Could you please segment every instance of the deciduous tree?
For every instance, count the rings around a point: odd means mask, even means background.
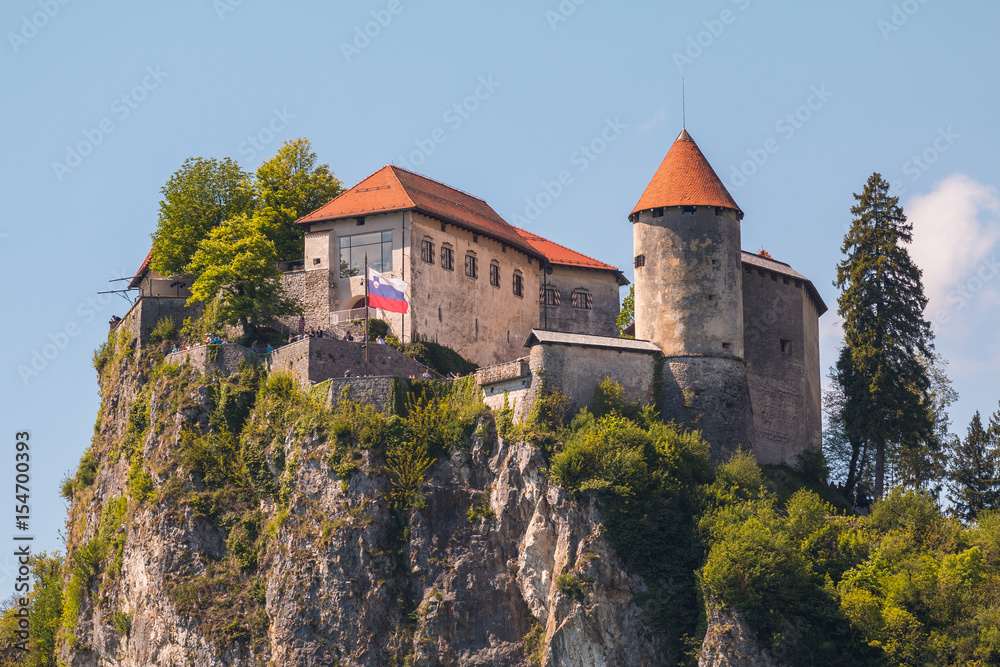
[[[246,333],[251,333],[253,327],[270,322],[277,316],[295,314],[301,310],[298,304],[284,294],[277,265],[277,257],[274,244],[263,231],[264,225],[258,218],[240,214],[215,227],[201,243],[190,263],[191,270],[197,277],[191,289],[192,295],[188,302],[219,300],[219,315],[228,323],[241,325]]]
[[[158,226],[153,235],[154,252],[150,267],[162,275],[169,276],[190,273],[189,264],[199,244],[210,232],[224,221],[252,210],[254,198],[250,177],[230,158],[222,159],[189,158],[162,188]]]
[[[303,137],[284,143],[274,157],[260,165],[256,172],[255,186],[257,217],[266,223],[265,231],[275,244],[278,258],[282,260],[294,260],[304,257],[303,232],[295,223],[297,219],[320,207],[342,192],[342,182],[335,177],[327,164],[317,164],[317,156],[311,149],[311,142]]]

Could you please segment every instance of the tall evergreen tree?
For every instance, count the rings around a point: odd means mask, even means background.
[[[973,521],[981,511],[1000,507],[1000,461],[997,456],[1000,451],[1000,410],[995,414],[988,429],[983,428],[980,414],[977,410],[970,423],[965,440],[955,439],[952,448],[949,469],[949,499],[953,505],[953,513],[967,521]]]
[[[868,394],[854,366],[849,348],[845,346],[840,349],[838,360],[828,376],[834,382],[824,396],[824,410],[827,416],[827,425],[824,431],[824,452],[836,475],[844,480],[844,495],[851,498],[865,471],[870,472],[869,461],[871,454],[864,432],[865,421],[872,408],[867,402]]]
[[[845,341],[853,368],[859,379],[852,391],[859,391],[858,399],[870,406],[870,411],[849,426],[875,446],[875,496],[880,498],[884,490],[887,447],[915,447],[931,438],[934,428],[929,395],[931,381],[923,359],[931,358],[933,345],[930,324],[922,315],[927,303],[921,281],[921,271],[911,260],[906,245],[912,241],[912,229],[895,197],[889,196],[889,184],[875,172],[868,180],[863,192],[854,196],[858,203],[851,209],[854,219],[842,245],[843,260],[838,264],[836,286],[843,290],[838,300],[838,312],[843,319]]]

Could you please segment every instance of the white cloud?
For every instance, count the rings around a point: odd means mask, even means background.
[[[964,174],[956,173],[937,183],[929,194],[913,196],[903,207],[913,227],[913,242],[910,248],[911,257],[923,271],[923,284],[929,303],[926,314],[938,330],[954,321],[963,319],[961,311],[980,310],[986,304],[994,303],[1000,293],[1000,215],[1000,199],[994,188],[977,182]]]
[[[645,134],[665,121],[668,117],[668,113],[666,107],[661,107],[651,116],[640,124],[639,129],[640,134]]]

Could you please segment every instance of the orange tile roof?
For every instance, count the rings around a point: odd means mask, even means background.
[[[152,258],[153,250],[151,249],[128,285],[127,289],[131,289],[136,288],[149,270],[149,266]]]
[[[665,157],[634,209],[632,213],[654,208],[677,206],[712,206],[728,208],[736,210],[742,219],[743,213],[729,193],[697,145],[686,130],[682,130]]]
[[[304,225],[331,220],[398,211],[413,210],[497,240],[521,251],[530,257],[543,258],[540,252],[528,243],[498,214],[483,200],[441,183],[393,165],[387,165],[315,211],[300,218],[297,222]]]
[[[617,267],[607,264],[525,230],[511,226],[551,264],[609,271],[614,272],[619,278],[620,284],[625,285],[630,284]]]

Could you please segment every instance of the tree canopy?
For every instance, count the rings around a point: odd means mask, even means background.
[[[163,197],[160,203],[158,227],[153,236],[154,251],[151,266],[153,270],[165,276],[189,273],[188,266],[200,242],[216,227],[226,220],[253,209],[254,197],[250,176],[231,158],[220,159],[188,158],[179,170],[173,174],[161,190]]]
[[[163,187],[158,227],[153,236],[154,253],[151,268],[164,275],[197,275],[191,261],[201,241],[226,220],[245,214],[255,216],[263,233],[274,243],[278,260],[296,260],[304,256],[303,234],[294,221],[321,206],[341,192],[342,184],[334,175],[327,164],[319,164],[308,139],[299,138],[284,143],[273,158],[261,164],[254,175],[244,172],[232,158],[189,158]]]
[[[264,224],[258,217],[251,217],[244,214],[227,220],[210,231],[207,237],[203,239],[189,265],[197,277],[191,289],[192,295],[189,301],[207,301],[219,299],[219,316],[229,324],[240,324],[245,330],[270,321],[275,317],[299,312],[299,306],[282,292],[275,245],[264,232]]]
[[[280,260],[295,260],[304,256],[303,231],[294,223],[297,219],[320,207],[342,192],[342,182],[334,176],[327,164],[317,164],[317,155],[312,151],[309,139],[299,138],[283,144],[274,157],[260,165],[256,172],[255,191],[258,216],[267,223],[266,231],[274,243]]]

